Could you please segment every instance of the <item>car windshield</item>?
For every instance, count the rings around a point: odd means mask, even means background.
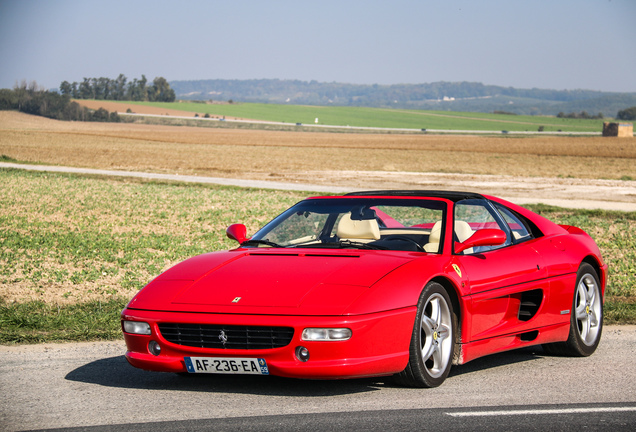
[[[400,199],[363,197],[365,198],[318,198],[302,201],[283,213],[255,234],[244,246],[269,247],[347,248],[414,251],[435,253],[439,251],[440,235],[446,211],[446,205],[444,201],[432,199]]]

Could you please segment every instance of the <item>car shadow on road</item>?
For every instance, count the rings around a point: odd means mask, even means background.
[[[97,360],[74,369],[65,376],[67,380],[104,386],[131,389],[170,390],[179,391],[194,391],[216,393],[233,393],[278,396],[325,396],[342,395],[374,391],[385,386],[384,382],[387,378],[361,379],[332,381],[318,380],[302,380],[270,376],[236,375],[182,374],[151,372],[140,370],[129,365],[123,355]]]
[[[234,393],[279,396],[333,396],[368,392],[397,386],[391,377],[385,377],[345,380],[302,380],[270,376],[182,374],[150,372],[137,369],[129,365],[123,355],[97,360],[72,370],[64,378],[68,380],[111,387],[134,389],[188,391]],[[538,359],[543,356],[542,348],[534,347],[488,356],[451,369],[449,379],[472,373],[484,373],[489,369]]]
[[[545,357],[545,351],[539,346],[528,347],[482,357],[460,366],[453,366],[448,377],[456,377],[464,374],[477,373],[490,369],[525,362],[537,360]]]

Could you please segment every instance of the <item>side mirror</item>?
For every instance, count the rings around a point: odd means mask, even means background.
[[[227,237],[238,242],[240,244],[244,243],[247,239],[246,235],[247,231],[246,230],[246,226],[242,224],[232,224],[227,228],[226,233]]]
[[[506,235],[504,231],[497,229],[483,229],[477,231],[463,243],[456,243],[455,248],[455,253],[457,254],[467,249],[478,246],[494,246],[503,244],[506,240]]]

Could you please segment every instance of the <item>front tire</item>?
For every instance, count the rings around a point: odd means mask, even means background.
[[[585,357],[594,353],[600,341],[603,323],[603,299],[601,295],[599,279],[597,273],[591,265],[584,263],[579,267],[571,311],[571,319],[569,336],[566,342],[549,344],[544,345],[544,350],[549,354],[577,357]]]
[[[410,346],[409,362],[405,370],[395,376],[396,381],[402,385],[413,387],[431,388],[441,385],[448,375],[451,367],[455,345],[456,323],[457,319],[449,295],[439,283],[431,282],[425,287],[420,296]]]

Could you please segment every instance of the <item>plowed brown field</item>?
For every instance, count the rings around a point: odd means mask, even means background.
[[[130,109],[133,113],[144,114],[160,115],[177,116],[194,117],[194,113],[189,111],[185,111],[170,109],[141,105],[132,104],[124,102],[85,100],[75,100],[81,105],[94,110],[101,108],[103,108],[110,112],[118,112],[122,113]],[[225,117],[228,119],[232,119],[235,117]]]
[[[522,138],[502,137],[324,133],[312,132],[288,132],[126,124],[63,122],[12,112],[0,112],[0,154],[22,161],[82,167],[119,169],[246,178],[293,179],[295,173],[311,171],[385,171],[489,174],[526,176],[622,179],[636,177],[636,139],[592,137],[536,137]]]

